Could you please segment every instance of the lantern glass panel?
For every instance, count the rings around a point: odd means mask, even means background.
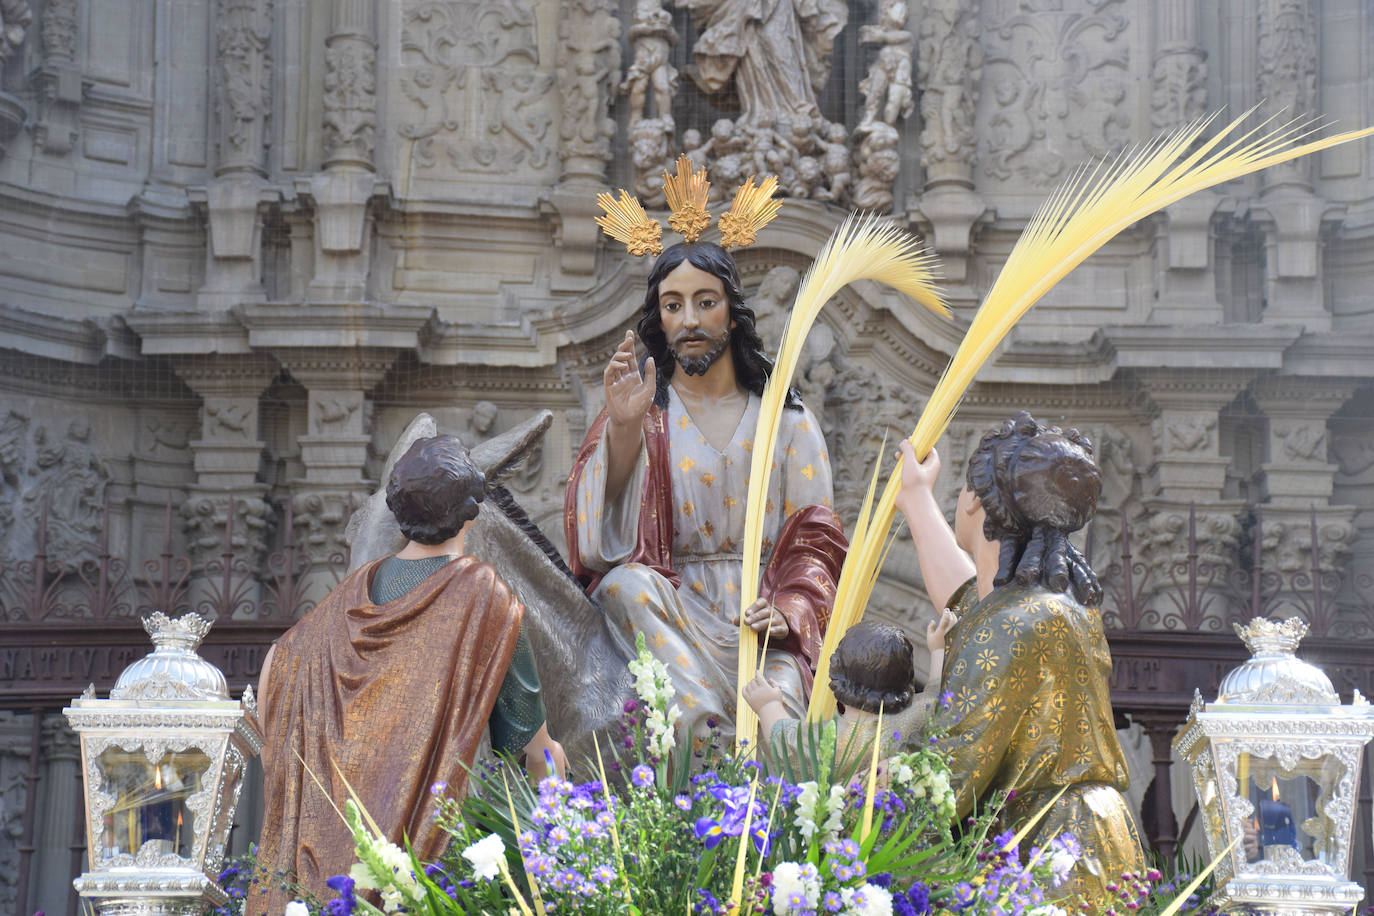
[[[189,859],[193,856],[195,837],[195,813],[187,806],[188,798],[202,790],[202,782],[211,765],[210,758],[198,749],[166,753],[156,765],[149,762],[141,749],[127,750],[115,747],[102,752],[99,759],[103,793],[114,798],[114,805],[104,817],[97,843],[96,862],[122,855],[137,855],[147,843],[154,844],[151,851],[159,855],[175,854]]]
[[[1237,782],[1241,792],[1253,807],[1247,820],[1246,859],[1252,862],[1263,860],[1282,865],[1298,859],[1336,866],[1334,838],[1337,827],[1325,810],[1331,791],[1344,773],[1344,765],[1330,757],[1300,758],[1289,768],[1274,758],[1242,753],[1237,760]],[[1249,835],[1253,830],[1254,842],[1250,842]]]

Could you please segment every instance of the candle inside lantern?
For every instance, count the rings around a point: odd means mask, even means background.
[[[1276,777],[1271,782],[1271,799],[1261,800],[1259,804],[1260,838],[1261,847],[1267,849],[1272,846],[1285,846],[1298,849],[1296,826],[1290,805],[1279,800],[1279,790]],[[1267,851],[1264,857],[1269,858]]]

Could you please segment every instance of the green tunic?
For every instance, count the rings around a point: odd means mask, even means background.
[[[513,656],[488,721],[493,751],[517,757],[545,722],[546,712],[534,658],[522,626]],[[391,556],[379,566],[369,589],[369,596],[374,603],[381,604],[397,599],[456,557],[438,556],[429,558],[404,560]]]
[[[1039,845],[1064,832],[1073,833],[1084,846],[1084,857],[1061,892],[1082,894],[1090,903],[1103,903],[1109,896],[1103,887],[1127,871],[1142,872],[1145,863],[1133,819],[1122,793],[1129,785],[1126,763],[1115,732],[1109,686],[1112,664],[1098,609],[1081,606],[1069,595],[1011,584],[998,587],[980,602],[975,580],[969,580],[949,602],[959,618],[946,657],[942,686],[952,694],[951,706],[941,717],[950,730],[942,743],[950,755],[960,818],[993,790],[1015,790],[1017,794],[1005,811],[1010,827],[1018,828],[1038,813],[1062,787],[1068,787],[1022,846]]]

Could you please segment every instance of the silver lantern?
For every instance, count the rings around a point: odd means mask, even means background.
[[[231,700],[223,674],[195,652],[211,625],[198,615],[188,614],[174,620],[159,612],[143,620],[155,650],[124,670],[108,699],[98,699],[92,686],[64,712],[81,741],[87,827],[88,871],[74,882],[81,898],[91,900],[100,916],[133,916],[137,914],[193,914],[228,901],[215,879],[221,866],[248,758],[260,752],[262,740],[250,687],[242,703]]]
[[[1215,869],[1216,889],[1209,902],[1222,909],[1273,914],[1334,914],[1350,912],[1363,896],[1363,888],[1349,879],[1352,831],[1363,748],[1374,734],[1374,711],[1356,689],[1352,704],[1343,706],[1329,678],[1318,668],[1295,657],[1295,649],[1308,628],[1297,618],[1279,622],[1258,618],[1235,629],[1253,656],[1223,678],[1216,701],[1207,705],[1197,693],[1188,718],[1173,745],[1191,768],[1212,858],[1227,853]]]

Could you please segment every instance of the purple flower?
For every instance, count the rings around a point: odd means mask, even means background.
[[[638,708],[638,700],[626,700],[623,707],[624,714],[632,714],[636,712]]]
[[[706,849],[711,849],[720,843],[726,834],[720,823],[713,819],[706,817],[697,819],[694,829],[696,837],[703,842]]]
[[[685,812],[690,810],[692,806],[692,800],[690,796],[684,794],[680,794],[674,797],[674,804],[681,810]]]
[[[631,783],[636,787],[643,788],[653,784],[655,776],[653,769],[646,765],[642,764],[635,767],[631,773]]]
[[[350,916],[354,913],[356,906],[356,898],[354,894],[355,880],[347,875],[336,875],[327,879],[326,884],[329,888],[335,891],[339,896],[326,904],[325,913],[329,916]]]
[[[443,781],[437,781],[430,786],[430,793],[434,795],[439,795],[445,792],[448,786],[447,782]]]

